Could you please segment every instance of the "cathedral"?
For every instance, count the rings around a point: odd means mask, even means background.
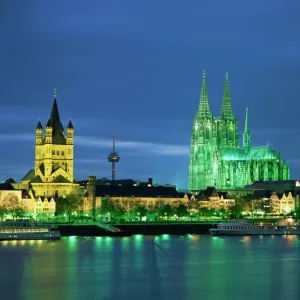
[[[70,119],[66,129],[66,134],[61,122],[55,92],[55,95],[51,113],[44,131],[40,120],[36,127],[35,152],[35,167],[27,173],[22,180],[22,183],[29,185],[29,188],[33,190],[35,196],[54,196],[54,197],[66,195],[74,191],[79,186],[74,181],[73,173],[74,169],[74,128]]]
[[[197,191],[212,186],[220,189],[233,188],[241,188],[256,181],[266,181],[285,180],[289,179],[289,168],[278,152],[274,149],[270,149],[269,145],[257,147],[252,147],[251,140],[251,135],[248,120],[248,109],[246,109],[245,127],[242,142],[242,147],[240,146],[237,121],[232,110],[229,86],[228,74],[226,73],[221,115],[218,118],[213,116],[210,109],[206,81],[206,74],[204,70],[201,92],[199,108],[195,116],[193,124],[191,142],[189,168],[189,191]]]

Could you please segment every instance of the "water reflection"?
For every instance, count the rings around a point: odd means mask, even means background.
[[[1,299],[59,299],[157,299],[270,299],[299,298],[300,294],[298,282],[300,278],[299,236],[231,237],[216,237],[192,235],[182,236],[163,235],[159,236],[137,236],[122,238],[109,238],[105,237],[89,238],[68,237],[56,242],[40,241],[0,241],[0,279]]]

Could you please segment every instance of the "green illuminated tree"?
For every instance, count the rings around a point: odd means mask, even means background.
[[[239,219],[243,210],[243,206],[241,204],[237,203],[236,204],[230,207],[229,210],[230,212],[235,218]]]
[[[97,209],[97,214],[101,215],[105,215],[109,214],[113,217],[117,219],[119,219],[126,214],[126,208],[122,205],[118,199],[115,200],[109,197],[102,198],[101,205],[102,206]]]
[[[137,204],[134,213],[135,211],[135,215],[138,215],[140,219],[141,222],[141,218],[146,216],[148,211],[147,210],[143,205],[139,204]]]
[[[101,199],[101,205],[97,210],[100,215],[112,214],[114,210],[114,204],[111,198],[107,197],[105,197]]]
[[[61,196],[57,198],[56,199],[56,214],[59,215],[66,215],[68,218],[68,220],[70,223],[72,215],[76,212],[81,210],[82,209],[83,201],[82,197],[80,195],[71,193],[72,194],[70,194],[66,196]]]
[[[183,204],[179,204],[179,206],[175,209],[176,215],[177,215],[179,219],[183,217],[185,217],[189,215],[188,208],[187,206]]]
[[[0,219],[2,220],[5,215],[7,215],[7,210],[6,206],[2,205],[4,204],[2,202],[0,205]]]
[[[159,216],[167,218],[169,218],[169,217],[174,215],[175,213],[174,209],[173,208],[170,204],[165,204],[161,206],[158,210],[158,212]]]
[[[200,218],[207,219],[207,218],[209,214],[209,209],[206,207],[200,207],[198,212],[198,216],[199,214]]]

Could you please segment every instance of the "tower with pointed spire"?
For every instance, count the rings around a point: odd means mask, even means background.
[[[211,112],[208,97],[206,74],[204,70],[200,98],[200,104],[194,119],[192,131],[191,142],[189,166],[189,191],[197,191],[212,186],[219,188],[234,188],[243,187],[256,181],[264,180],[264,181],[289,179],[289,168],[276,150],[270,149],[269,145],[260,147],[252,147],[251,140],[251,136],[248,121],[248,108],[246,111],[245,130],[243,134],[243,147],[240,146],[237,121],[234,115],[231,102],[228,72],[225,77],[224,91],[220,117],[214,117]]]
[[[45,127],[45,132],[43,132],[43,127],[41,121],[38,121],[36,128],[35,161],[35,168],[30,173],[31,178],[25,176],[22,180],[22,182],[30,183],[34,190],[36,196],[58,196],[65,195],[73,191],[79,185],[74,183],[74,128],[70,119],[66,129],[66,135],[61,121],[57,103],[56,89],[55,88],[53,105],[50,116]]]
[[[112,151],[109,155],[108,158],[108,162],[112,164],[112,183],[114,184],[115,179],[116,167],[116,163],[118,163],[120,159],[120,157],[116,151],[115,146],[115,132],[113,132],[112,141],[113,144]]]
[[[190,156],[189,169],[189,189],[200,189],[207,182],[213,184],[212,179],[212,173],[210,169],[207,173],[207,166],[212,164],[214,158],[211,154],[215,152],[216,144],[217,143],[216,136],[216,124],[215,119],[212,114],[210,108],[208,96],[206,77],[206,73],[204,70],[203,74],[201,91],[200,96],[200,102],[198,110],[195,116],[193,124],[193,128],[191,140]]]
[[[228,148],[239,148],[239,143],[238,128],[236,119],[233,113],[230,95],[228,73],[226,73],[225,78],[224,91],[220,117],[219,120],[219,131],[218,129],[220,146]]]
[[[243,147],[246,152],[248,152],[251,147],[251,136],[248,121],[248,108],[246,108],[245,126],[245,127],[243,135]],[[269,143],[268,146],[269,148]]]

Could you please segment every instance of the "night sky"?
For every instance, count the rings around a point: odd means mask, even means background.
[[[245,108],[249,107],[249,122],[254,146],[269,144],[278,150],[290,166],[292,179],[300,178],[300,141],[298,116],[300,108],[300,0],[204,1],[161,0],[75,1],[29,1],[0,0],[0,86],[1,90],[0,113],[0,181],[11,177],[19,181],[34,164],[35,127],[40,117],[44,127],[49,116],[53,102],[53,87],[57,88],[57,100],[64,127],[71,117],[75,130],[75,179],[86,179],[94,167],[96,177],[111,177],[107,156],[111,149],[111,135],[114,130],[117,135],[117,149],[121,158],[117,168],[117,178],[146,179],[152,176],[156,182],[175,184],[182,188],[187,188],[188,176],[189,147],[193,118],[198,108],[203,69],[207,72],[208,93],[212,112],[216,115],[220,114],[225,72],[229,72],[232,103],[241,134],[244,126]]]

